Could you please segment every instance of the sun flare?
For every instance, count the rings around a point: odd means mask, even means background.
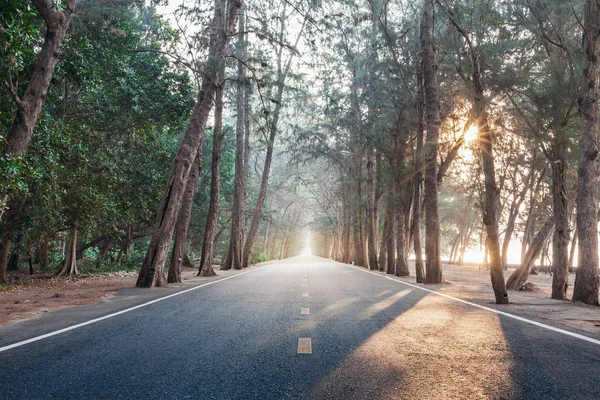
[[[464,135],[464,138],[466,142],[471,143],[469,142],[474,142],[478,137],[478,129],[476,125],[471,125],[466,131]]]

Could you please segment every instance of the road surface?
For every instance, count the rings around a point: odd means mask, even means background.
[[[36,319],[0,329],[0,399],[235,399],[474,399],[479,398],[512,399],[600,399],[600,342],[586,340],[448,298],[357,268],[314,257],[300,257],[252,268],[245,272],[148,305],[147,301],[184,290],[175,288],[170,291],[131,289],[128,299],[51,313]],[[108,315],[108,318],[72,329],[73,325]],[[143,306],[111,317],[114,312],[136,305]],[[33,337],[40,339],[27,344],[22,341]],[[65,327],[65,333],[54,332]]]

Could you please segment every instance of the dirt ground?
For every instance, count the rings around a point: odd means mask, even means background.
[[[138,272],[113,272],[58,279],[43,275],[20,275],[17,279],[19,283],[11,285],[8,289],[0,289],[0,325],[7,325],[19,320],[28,319],[50,311],[66,307],[96,303],[109,299],[122,289],[134,286]],[[523,314],[539,319],[600,334],[600,307],[577,304],[567,301],[559,301],[550,299],[552,277],[548,274],[531,275],[529,280],[534,286],[531,291],[513,291],[509,292],[511,304],[505,311],[516,310]],[[456,297],[486,305],[493,305],[493,293],[491,288],[489,271],[480,269],[476,266],[460,266],[444,264],[444,285],[432,285],[431,288]],[[193,281],[207,278],[195,278],[196,270],[191,268],[184,268],[181,273],[184,281]],[[571,295],[575,274],[569,274],[569,296]],[[411,261],[410,265],[412,278],[406,278],[409,282],[414,281],[414,266]],[[505,280],[514,270],[510,269],[505,272]],[[218,275],[228,275],[225,271]]]
[[[41,274],[29,275],[22,274],[10,277],[17,282],[6,288],[0,289],[0,325],[8,325],[16,321],[35,317],[53,310],[73,306],[91,304],[109,299],[122,289],[135,286],[137,272],[109,272],[66,278],[54,278],[50,275]],[[197,271],[191,268],[183,268],[182,273],[182,279],[188,279],[196,275]]]
[[[562,324],[567,327],[573,327],[600,335],[600,307],[566,301],[554,300],[550,298],[551,292],[552,278],[550,274],[539,272],[539,275],[530,275],[527,282],[533,284],[528,291],[509,291],[510,304],[506,309],[499,307],[505,311],[510,312],[514,309],[522,314],[540,320]],[[443,274],[446,284],[438,286],[437,290],[453,296],[488,306],[494,305],[494,299],[489,271],[471,265],[461,266],[444,264]],[[571,298],[575,274],[569,274],[568,298]],[[514,270],[512,267],[503,273],[506,280]],[[411,275],[414,276],[414,266],[411,262]]]

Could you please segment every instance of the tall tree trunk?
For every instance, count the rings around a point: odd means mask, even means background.
[[[33,130],[40,113],[57,63],[60,56],[62,46],[77,0],[64,0],[60,3],[65,7],[58,7],[54,0],[32,0],[33,4],[45,22],[46,28],[43,44],[35,59],[34,69],[29,82],[22,97],[18,96],[17,89],[11,86],[9,90],[18,107],[12,125],[7,134],[1,153],[2,157],[19,157],[24,155],[30,146]],[[3,187],[0,191],[0,221],[2,218],[5,204],[9,195]]]
[[[213,260],[213,242],[218,220],[220,191],[220,185],[222,146],[225,133],[222,123],[223,103],[223,81],[218,87],[215,96],[215,118],[213,139],[211,173],[211,182],[210,199],[204,235],[200,266],[198,276],[212,276],[216,275],[212,266]]]
[[[217,77],[223,63],[229,38],[233,31],[238,13],[242,0],[231,0],[228,4],[228,10],[223,10],[221,0],[215,0],[215,9],[212,26],[210,41],[208,62],[204,65],[202,85],[199,91],[197,103],[193,111],[185,131],[184,136],[172,166],[162,203],[158,209],[155,229],[137,281],[137,287],[150,287],[164,285],[163,271],[164,265],[188,179],[202,139],[216,88]],[[229,20],[225,21],[225,16],[230,16]]]
[[[376,209],[375,203],[376,201],[376,197],[374,181],[373,150],[369,147],[367,150],[367,207],[367,242],[368,252],[369,268],[372,270],[378,270],[377,247],[376,218],[375,219]]]
[[[421,195],[423,188],[423,176],[422,172],[423,166],[423,151],[424,129],[424,101],[423,82],[422,63],[419,63],[419,69],[417,73],[417,82],[418,86],[417,95],[417,124],[416,147],[414,166],[414,179],[413,220],[412,224],[413,238],[413,243],[415,258],[416,283],[424,283],[425,279],[425,275],[423,267],[421,240],[421,210],[422,204]]]
[[[70,234],[69,243],[67,248],[67,252],[65,260],[61,269],[56,273],[56,277],[77,275],[78,273],[76,262],[77,235],[78,231],[78,223],[76,220],[72,225]]]
[[[567,185],[566,186],[567,165],[566,161],[568,141],[568,135],[564,129],[559,128],[556,132],[554,147],[553,151],[555,160],[551,160],[552,172],[553,200],[553,209],[555,224],[555,229],[552,242],[552,267],[553,277],[551,298],[556,299],[565,300],[567,294],[569,266],[569,219]]]
[[[584,8],[584,63],[581,88],[578,100],[582,126],[580,145],[580,155],[578,175],[577,200],[578,266],[574,285],[573,300],[595,305],[599,304],[598,293],[600,282],[598,274],[599,263],[598,250],[598,167],[598,85],[599,63],[598,57],[600,28],[599,19],[600,11],[596,0],[586,0]]]
[[[239,59],[237,65],[237,84],[236,107],[237,111],[236,130],[235,174],[234,181],[234,194],[232,207],[231,228],[229,247],[225,261],[221,267],[222,270],[237,269],[242,269],[243,233],[244,223],[245,190],[247,177],[245,169],[245,112],[246,73],[243,61],[245,58],[245,45],[244,35],[238,37],[238,45]],[[242,8],[239,22],[239,26],[238,30],[242,33],[245,29],[245,13]]]
[[[389,232],[386,239],[386,256],[387,260],[386,269],[386,274],[394,274],[396,265],[395,232],[396,205],[394,203],[394,190],[390,190],[389,195],[387,202],[387,212],[386,218],[388,222],[388,226]]]
[[[247,267],[258,228],[263,216],[263,209],[266,198],[271,164],[273,155],[275,138],[277,129],[275,124],[275,128],[271,130],[267,147],[267,152],[265,158],[265,162],[261,179],[261,183],[256,205],[251,224],[244,247],[242,263],[243,267]]]
[[[463,30],[456,21],[452,12],[447,10],[450,21],[464,38],[468,46],[472,71],[471,80],[473,92],[473,105],[474,113],[477,119],[478,133],[478,143],[482,160],[485,183],[483,210],[483,222],[486,228],[486,246],[489,256],[489,265],[491,278],[496,304],[509,304],[509,299],[505,284],[499,240],[498,223],[499,203],[499,191],[496,181],[493,148],[494,135],[489,125],[483,84],[481,80],[481,65],[478,52],[471,40],[469,34]]]
[[[406,228],[406,208],[404,200],[405,196],[405,187],[402,183],[404,158],[406,148],[405,141],[406,137],[398,131],[394,138],[396,143],[395,176],[394,175],[395,193],[396,221],[396,251],[397,255],[396,259],[395,272],[395,276],[409,276],[408,261],[407,231]],[[410,191],[410,186],[406,186],[408,187]]]
[[[390,221],[388,217],[387,219],[387,214],[385,214],[384,217],[383,229],[379,254],[378,265],[380,271],[384,271],[387,265],[387,251],[388,237],[392,234],[390,230]],[[387,206],[386,211],[387,213]]]
[[[171,256],[167,279],[168,283],[181,283],[181,267],[183,262],[186,261],[191,264],[186,254],[187,239],[187,235],[191,218],[194,197],[197,184],[201,169],[201,163],[203,147],[203,138],[202,138],[192,169],[189,175],[180,210],[175,227],[175,236]]]
[[[354,263],[355,265],[368,268],[368,263],[366,257],[363,233],[363,229],[362,182],[362,154],[356,154],[354,157],[354,184],[355,204],[353,204],[352,221],[352,225],[354,256]]]
[[[425,283],[435,284],[443,282],[440,249],[438,202],[437,177],[437,159],[440,121],[437,76],[437,67],[435,59],[435,48],[433,35],[434,5],[435,0],[424,0],[420,38],[425,94],[426,140],[424,147],[425,177],[425,187],[424,196],[426,219],[426,242],[425,246],[426,260],[426,270]]]
[[[554,218],[550,217],[542,227],[532,242],[527,251],[523,262],[520,267],[515,270],[508,279],[506,283],[506,288],[510,290],[516,290],[520,288],[525,284],[532,269],[535,265],[535,261],[543,249],[548,239],[554,230]]]

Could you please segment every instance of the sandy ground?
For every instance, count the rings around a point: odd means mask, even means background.
[[[12,276],[19,283],[11,284],[9,288],[0,291],[0,325],[8,325],[16,321],[35,317],[44,313],[66,307],[90,304],[110,299],[121,289],[135,286],[137,272],[112,272],[57,279],[45,274]],[[184,268],[182,272],[182,279],[191,280],[198,271],[191,268]]]
[[[133,287],[137,276],[137,272],[116,272],[71,278],[55,279],[43,275],[21,276],[20,282],[11,286],[8,290],[0,291],[0,325],[7,325],[19,320],[28,319],[50,311],[66,307],[96,303],[107,300],[124,288]],[[528,281],[535,285],[535,291],[513,291],[509,292],[511,304],[505,311],[514,310],[537,319],[557,322],[568,327],[572,327],[600,334],[600,308],[566,301],[559,301],[550,299],[552,277],[548,274],[531,275]],[[490,282],[489,270],[481,270],[476,266],[460,266],[444,264],[444,278],[446,284],[427,286],[456,297],[486,305],[493,305],[493,295]],[[195,277],[196,269],[184,268],[182,272],[182,279],[192,285],[199,279],[211,279]],[[414,282],[414,264],[410,263],[412,278],[402,278],[409,282]],[[575,274],[570,274],[569,296],[571,295]],[[504,273],[506,279],[514,270],[510,269]],[[217,271],[218,275],[228,275],[228,271]]]
[[[514,310],[539,320],[559,323],[566,326],[580,329],[595,333],[600,335],[600,307],[566,301],[554,300],[550,298],[552,281],[552,275],[541,272],[537,275],[530,275],[528,282],[534,285],[533,291],[509,291],[509,297],[511,305],[505,308],[497,306],[507,312]],[[476,266],[461,266],[444,264],[444,279],[447,283],[443,285],[434,285],[437,290],[450,295],[488,306],[494,305],[494,299],[491,284],[489,270],[483,270]],[[569,279],[568,297],[571,298],[575,274],[571,273]],[[504,274],[506,280],[514,270],[510,268]],[[410,262],[411,274],[414,277],[414,264]]]

